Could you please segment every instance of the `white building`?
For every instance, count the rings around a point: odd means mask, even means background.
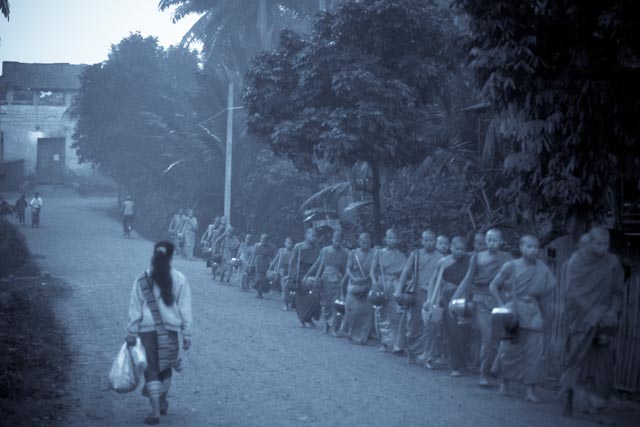
[[[76,175],[90,175],[94,172],[89,164],[79,164],[75,150],[71,148],[74,123],[66,114],[68,108],[74,95],[80,88],[79,77],[86,66],[62,63],[48,64],[33,64],[3,61],[3,73],[0,77],[0,175],[5,175],[3,187],[14,187],[29,179],[41,184],[56,184],[68,182],[70,178]]]

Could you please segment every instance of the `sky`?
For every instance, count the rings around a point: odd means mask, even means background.
[[[166,47],[178,43],[198,17],[194,15],[184,18],[176,24],[172,23],[170,11],[160,12],[158,8],[158,0],[10,0],[11,13],[9,22],[0,15],[0,61],[36,62],[41,63],[63,62],[77,64],[92,64],[106,60],[111,45],[116,44],[130,33],[138,31],[144,36],[151,35],[158,37],[160,44]]]

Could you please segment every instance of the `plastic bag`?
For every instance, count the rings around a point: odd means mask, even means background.
[[[126,343],[123,344],[112,365],[109,374],[109,382],[111,389],[119,393],[127,393],[135,390],[139,383],[142,375],[147,366],[146,354],[139,338],[137,338],[135,346],[129,348]]]

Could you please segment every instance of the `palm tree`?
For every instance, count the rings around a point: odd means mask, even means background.
[[[303,32],[310,28],[310,18],[319,11],[321,6],[318,0],[247,0],[243,1],[233,0],[159,0],[159,10],[173,9],[173,18],[175,22],[190,14],[202,15],[183,37],[182,44],[187,46],[197,43],[201,44],[203,57],[207,70],[214,73],[225,80],[241,84],[244,74],[249,67],[254,55],[259,51],[275,47],[279,33],[282,29],[287,28]]]
[[[0,10],[7,20],[9,20],[10,11],[10,7],[9,0],[0,0]]]

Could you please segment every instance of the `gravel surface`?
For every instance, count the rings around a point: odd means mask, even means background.
[[[485,390],[476,386],[476,377],[450,378],[447,371],[430,371],[407,364],[404,358],[379,353],[373,344],[365,347],[354,345],[344,339],[330,338],[318,330],[299,328],[294,312],[281,312],[278,295],[271,293],[263,301],[234,287],[213,283],[202,261],[174,260],[174,267],[186,274],[192,288],[195,324],[192,348],[183,356],[185,370],[174,375],[168,416],[162,418],[162,425],[189,426],[448,426],[528,426],[593,425],[584,418],[569,421],[559,417],[560,409],[551,392],[542,393],[547,402],[536,406],[517,399],[498,397],[496,388]],[[43,269],[64,281],[72,292],[55,307],[56,314],[65,326],[73,357],[67,394],[70,410],[64,425],[141,425],[148,411],[147,402],[138,392],[120,395],[108,389],[107,374],[113,359],[126,334],[128,299],[133,280],[149,263],[153,244],[134,233],[131,240],[123,238],[121,225],[108,217],[106,211],[115,203],[113,198],[99,197],[82,198],[69,189],[48,188],[42,190],[44,201],[40,229],[24,229],[31,251],[40,256]],[[633,425],[626,407],[616,415],[622,425]]]

